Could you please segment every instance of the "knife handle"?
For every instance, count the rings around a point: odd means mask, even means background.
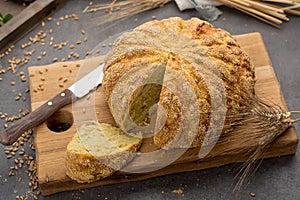
[[[24,132],[42,123],[48,119],[55,112],[66,105],[72,103],[73,98],[73,94],[70,90],[66,89],[65,90],[61,92],[57,95],[43,104],[35,110],[19,120],[8,128],[4,130],[4,132],[0,134],[0,143],[4,144],[5,145],[10,145],[14,143]]]

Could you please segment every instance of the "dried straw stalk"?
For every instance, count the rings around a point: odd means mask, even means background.
[[[89,6],[86,7],[83,12],[88,12],[105,11],[107,15],[104,15],[96,19],[95,21],[97,25],[101,25],[110,22],[132,16],[136,14],[156,8],[161,7],[170,2],[174,0],[130,0],[118,1],[114,0],[110,3],[102,3]]]
[[[300,0],[293,0],[295,1],[287,0],[265,0],[261,1],[255,0],[216,0],[218,1],[229,7],[235,8],[236,9],[249,15],[258,19],[275,27],[280,28],[280,26],[278,26],[284,22],[282,21],[289,21],[289,19],[286,14],[286,13],[290,13],[296,15],[300,15],[300,11],[293,9],[296,9],[300,7]],[[272,4],[270,3],[276,3],[285,4],[289,6],[284,7]]]
[[[248,161],[243,164],[237,176],[239,176],[237,183],[234,190],[237,193],[248,179],[256,172],[262,160],[260,160],[264,154],[272,145],[274,141],[296,122],[300,121],[300,118],[292,119],[292,115],[300,113],[299,111],[286,111],[282,108],[270,102],[266,103],[266,100],[262,100],[258,97],[255,97],[251,104],[244,108],[241,109],[245,110],[238,114],[229,116],[231,122],[227,125],[231,128],[230,132],[219,139],[219,144],[226,145],[227,149],[221,154],[236,153],[245,153],[245,150],[248,152]],[[233,142],[234,141],[238,142],[243,141],[253,148],[252,149],[232,149],[235,148],[225,144]],[[219,157],[221,155],[214,155]]]
[[[300,11],[294,9],[300,8],[300,0],[239,0],[216,0],[225,5],[236,9],[258,19],[275,27],[280,28],[279,25],[283,23],[283,21],[290,21],[286,14],[288,13],[300,16]],[[105,11],[107,14],[102,16],[93,21],[98,25],[100,25],[120,19],[123,19],[148,10],[155,8],[160,7],[169,2],[174,0],[142,0],[138,1],[134,0],[126,0],[120,1],[114,0],[110,3],[101,3],[86,7],[83,12],[88,12]],[[274,5],[280,3],[288,6],[282,6]]]

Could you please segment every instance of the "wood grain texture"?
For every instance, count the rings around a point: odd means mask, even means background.
[[[39,125],[48,119],[57,111],[61,108],[73,102],[73,94],[70,90],[66,89],[65,90],[55,96],[47,102],[46,102],[42,105],[18,121],[8,128],[4,130],[4,131],[0,136],[0,143],[1,143],[5,145],[10,145],[17,141],[20,136],[26,131],[35,127]]]
[[[19,39],[36,26],[36,24],[40,22],[46,16],[47,16],[53,11],[57,9],[61,6],[67,1],[65,0],[36,0],[36,1],[32,3],[21,11],[19,14],[15,15],[14,16],[10,21],[1,27],[0,32],[0,49],[2,49],[11,43],[12,43]]]
[[[35,128],[35,139],[38,169],[39,184],[42,190],[42,194],[47,195],[63,191],[115,183],[141,180],[153,177],[180,172],[191,171],[220,166],[231,163],[245,161],[247,158],[245,153],[252,147],[245,143],[217,144],[207,157],[201,160],[198,158],[199,148],[192,148],[187,150],[178,160],[166,167],[149,173],[140,173],[130,174],[122,172],[118,172],[108,178],[89,184],[79,184],[67,177],[65,173],[64,162],[66,147],[74,134],[77,126],[87,121],[95,118],[101,122],[115,124],[107,106],[101,86],[96,91],[84,98],[71,105],[65,107],[60,110],[69,119],[73,117],[74,122],[70,129],[64,132],[55,133],[49,130],[46,122]],[[75,79],[98,65],[103,61],[103,57],[98,57],[85,61],[80,61],[65,63],[57,63],[46,66],[29,67],[31,103],[33,110],[64,89],[72,84]],[[260,33],[253,33],[237,36],[237,40],[249,55],[253,61],[255,66],[257,82],[256,83],[256,92],[258,96],[264,97],[286,109],[287,108],[282,95],[281,90],[262,39]],[[294,127],[291,127],[275,141],[271,148],[262,157],[274,157],[292,154],[296,152],[298,141],[297,135]],[[145,160],[142,156],[137,156],[134,161],[129,164],[127,168],[132,170],[147,169],[151,170],[157,166],[156,158]],[[150,140],[145,139],[140,150],[142,152],[148,152],[155,149]],[[227,145],[232,145],[234,148],[246,150],[238,153],[223,153]],[[44,91],[37,89],[42,82]],[[59,86],[63,81],[67,77],[67,81],[63,83],[64,87]],[[40,81],[43,76],[46,81]]]

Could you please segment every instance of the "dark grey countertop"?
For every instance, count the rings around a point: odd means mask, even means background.
[[[64,192],[44,197],[40,195],[39,199],[160,199],[233,199],[232,191],[234,184],[234,178],[241,164],[233,164],[222,167],[198,171],[175,174],[136,182],[115,184],[88,189]],[[300,18],[290,16],[290,22],[282,24],[281,29],[277,29],[230,8],[221,7],[223,14],[217,21],[211,22],[214,26],[222,28],[233,34],[240,34],[254,32],[260,32],[267,48],[289,109],[294,110],[300,109],[300,39]],[[51,23],[47,21],[44,27],[38,26],[16,44],[12,52],[0,61],[5,70],[8,66],[8,60],[13,57],[24,58],[23,51],[20,46],[26,42],[40,30],[47,32],[52,28],[55,42],[68,41],[68,44],[74,44],[78,40],[83,40],[84,36],[79,33],[84,27],[88,41],[75,48],[74,52],[79,53],[84,58],[85,52],[91,50],[96,44],[114,34],[131,29],[151,19],[154,14],[158,20],[173,16],[179,16],[186,19],[197,16],[198,12],[192,11],[179,12],[174,2],[170,3],[161,8],[146,12],[112,24],[97,27],[93,26],[91,22],[96,20],[92,14],[83,14],[82,11],[89,1],[82,1],[70,0],[64,7],[53,14]],[[299,154],[277,158],[265,159],[251,180],[238,195],[236,199],[274,199],[283,200],[300,199],[300,165]],[[3,80],[0,83],[0,112],[7,113],[11,116],[19,113],[19,108],[30,109],[30,95],[24,91],[29,87],[27,82],[21,82],[20,78],[9,72],[0,75]],[[19,169],[16,176],[8,176],[9,167],[14,165],[14,159],[7,159],[5,152],[0,151],[0,199],[16,199],[16,195],[25,195],[28,190],[28,184],[29,180],[25,173],[26,167]],[[22,67],[18,68],[18,72],[22,71],[27,75],[27,67],[51,63],[54,57],[61,59],[67,56],[70,50],[55,50],[47,45],[33,44],[28,50],[35,48],[35,53],[30,58],[29,63]],[[62,21],[60,26],[56,26],[55,22],[63,15],[75,13],[79,16],[79,21],[66,20]],[[36,59],[39,53],[47,49],[47,55],[39,61]],[[14,101],[20,91],[27,100]],[[0,131],[4,130],[5,119],[0,119]],[[184,192],[182,195],[176,194],[171,191],[181,188]],[[26,146],[26,154],[34,156],[35,153]],[[10,81],[16,81],[15,87],[10,85]],[[255,197],[250,196],[251,191],[255,193]],[[299,123],[295,126],[299,133]],[[49,41],[50,35],[45,40]],[[32,199],[30,193],[28,199]]]

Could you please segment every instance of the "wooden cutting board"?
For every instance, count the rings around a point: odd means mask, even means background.
[[[46,122],[35,128],[35,138],[39,183],[43,194],[47,195],[63,191],[91,187],[108,184],[141,180],[153,177],[180,172],[197,170],[214,167],[236,162],[244,162],[247,158],[244,154],[252,147],[242,141],[235,143],[234,142],[223,145],[217,144],[206,159],[199,160],[198,156],[199,148],[190,148],[176,161],[165,168],[148,173],[143,173],[127,174],[123,172],[118,172],[108,178],[89,184],[79,184],[67,177],[65,173],[64,161],[66,148],[80,123],[95,118],[102,122],[115,124],[105,101],[103,92],[101,86],[92,94],[72,105],[64,107]],[[32,110],[36,109],[41,104],[72,84],[72,83],[78,76],[77,71],[81,71],[80,64],[84,61],[75,61],[66,63],[56,63],[45,66],[29,67],[31,102]],[[286,105],[284,100],[267,52],[260,34],[258,33],[244,34],[235,37],[250,56],[255,66],[257,82],[256,83],[256,91],[257,95],[264,97],[281,106],[286,109]],[[296,152],[298,141],[297,135],[294,127],[291,127],[275,141],[273,145],[262,157],[274,157],[292,154]],[[156,159],[144,160],[138,157],[139,161],[128,165],[134,169],[149,168],[156,166]],[[50,131],[49,127],[53,129],[57,123],[71,123],[74,121],[72,125],[68,130],[61,132]],[[96,57],[88,61],[85,61],[84,66],[94,67],[103,61],[103,57]],[[235,154],[229,153],[222,153],[228,145],[237,149],[241,149],[245,150]],[[146,151],[153,148],[149,140],[145,140],[140,151]]]

